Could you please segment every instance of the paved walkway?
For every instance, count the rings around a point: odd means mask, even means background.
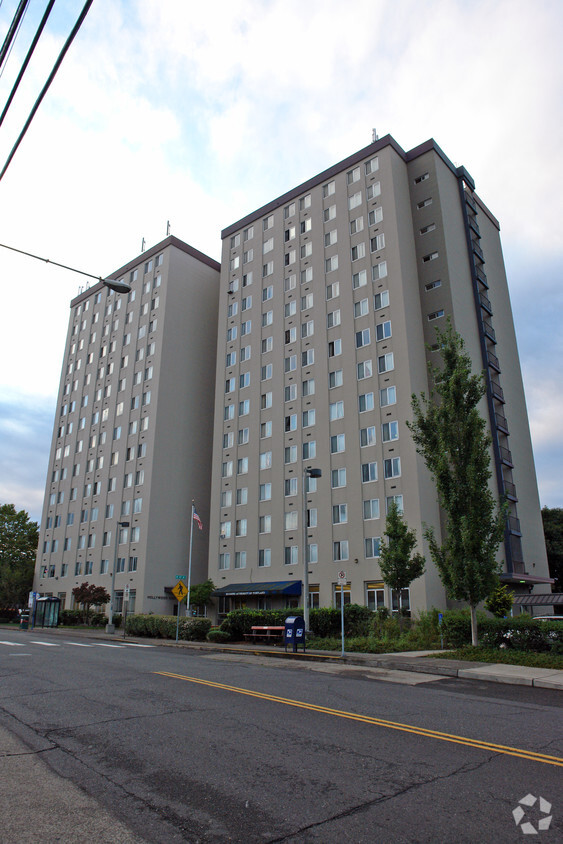
[[[345,653],[343,658],[339,652],[313,651],[294,653],[286,652],[282,646],[247,644],[222,645],[205,642],[191,642],[160,639],[128,637],[126,641],[223,653],[236,653],[258,654],[275,658],[355,665],[432,675],[547,688],[563,691],[563,670],[558,670],[494,663],[465,661],[440,658],[439,651],[419,651],[383,654]],[[114,634],[108,634],[103,630],[96,631],[71,628],[42,629],[34,628],[33,635],[45,634],[119,641],[123,634],[119,630]],[[32,631],[21,631],[22,637]],[[12,626],[3,629],[19,629]]]

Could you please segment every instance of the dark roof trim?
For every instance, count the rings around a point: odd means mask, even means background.
[[[474,181],[464,167],[457,168],[445,154],[432,138],[406,153],[392,136],[388,134],[314,177],[253,212],[235,223],[222,230],[221,235],[223,239],[259,218],[265,216],[281,206],[286,204],[319,184],[328,180],[345,169],[353,167],[355,164],[389,146],[407,163],[429,152],[435,152],[457,178],[461,175],[474,187]]]
[[[118,278],[133,269],[140,264],[155,256],[166,248],[172,246],[194,258],[204,264],[219,272],[221,268],[221,264],[173,235],[171,235],[154,246],[141,253],[135,258],[114,272],[110,273],[107,278]],[[72,307],[88,298],[92,294],[102,290],[104,286],[102,282],[98,282],[87,289],[80,294],[71,301],[70,307]]]
[[[265,216],[280,207],[287,204],[297,197],[341,172],[345,168],[353,166],[365,158],[376,153],[385,147],[390,145],[404,160],[406,155],[404,151],[390,135],[386,135],[381,139],[371,144],[340,162],[265,205],[233,224],[224,229],[220,234],[223,239],[259,218]]]
[[[563,593],[545,593],[547,594],[527,595],[519,595],[514,597],[513,603],[517,605],[551,606],[562,604],[563,606]]]
[[[524,583],[531,585],[538,584],[551,585],[556,581],[552,578],[546,578],[528,574],[520,574],[512,572],[513,573],[501,573],[499,577],[503,583],[509,583],[513,584]]]

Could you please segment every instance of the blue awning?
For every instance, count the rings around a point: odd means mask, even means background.
[[[297,596],[301,595],[301,581],[279,581],[277,582],[269,582],[243,583],[233,584],[216,589],[213,593],[213,597],[226,596],[257,596],[270,595]]]

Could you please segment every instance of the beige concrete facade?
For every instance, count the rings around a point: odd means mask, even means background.
[[[486,370],[489,391],[481,410],[492,421],[493,490],[510,494],[511,517],[500,558],[505,559],[505,579],[517,588],[549,590],[546,558],[525,405],[497,223],[474,192],[473,181],[464,169],[455,167],[432,140],[406,154],[389,135],[224,230],[219,311],[210,534],[209,574],[221,591],[219,613],[237,606],[295,606],[303,576],[303,470],[309,466],[323,471],[306,496],[307,544],[311,546],[309,572],[313,605],[332,606],[340,598],[335,589],[339,571],[346,571],[350,601],[372,606],[393,604],[389,591],[382,583],[377,554],[390,496],[400,496],[408,524],[415,529],[428,562],[426,575],[411,585],[410,602],[413,610],[447,606],[443,588],[422,540],[423,523],[440,528],[440,515],[433,483],[415,450],[406,425],[412,394],[428,390],[427,361],[434,357],[435,331],[449,317],[462,335],[477,371]]]
[[[176,238],[169,237],[111,275],[132,282],[131,294],[115,294],[98,283],[71,301],[71,310],[50,459],[34,587],[39,593],[63,597],[67,608],[72,605],[72,588],[85,581],[110,589],[116,544],[118,561],[115,579],[118,611],[126,584],[130,589],[129,610],[171,614],[177,603],[168,590],[176,584],[176,574],[188,574],[191,503],[195,498],[198,513],[206,527],[209,523],[212,393],[208,376],[215,368],[219,264]],[[207,578],[208,531],[193,531],[192,583],[200,582]],[[129,526],[120,529],[119,522],[129,522]]]

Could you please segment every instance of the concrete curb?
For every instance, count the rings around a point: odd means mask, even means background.
[[[333,652],[310,651],[295,653],[260,645],[220,645],[208,642],[191,642],[128,636],[124,638],[118,629],[115,634],[107,634],[104,629],[99,631],[70,628],[36,628],[24,631],[14,626],[6,625],[0,628],[20,632],[22,636],[48,634],[58,636],[87,638],[97,640],[146,644],[235,655],[246,654],[281,659],[354,665],[426,674],[437,676],[528,686],[563,691],[563,670],[504,664],[443,659],[430,656],[437,651],[426,651],[402,653],[374,654],[346,653],[342,656]]]

